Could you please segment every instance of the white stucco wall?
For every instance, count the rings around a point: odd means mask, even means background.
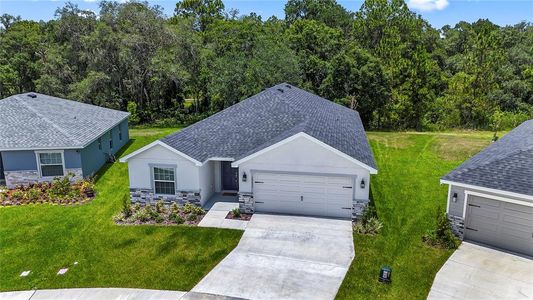
[[[210,198],[215,190],[215,181],[214,168],[215,162],[209,161],[202,166],[198,168],[199,172],[199,186],[201,197],[201,204],[204,205],[206,201]]]
[[[451,184],[448,202],[448,213],[452,216],[459,217],[463,217],[464,209],[465,191],[477,192],[484,194],[497,196],[505,198],[510,199],[528,202],[533,202],[533,200],[530,200],[519,197],[513,197],[509,196],[499,193],[489,192],[473,188],[467,188]],[[457,193],[457,201],[455,202],[452,200],[454,193]]]
[[[369,199],[370,175],[368,170],[349,160],[336,154],[320,145],[304,137],[299,137],[287,143],[240,164],[239,169],[239,188],[240,192],[252,192],[252,171],[272,171],[295,172],[327,174],[338,174],[353,175],[357,176],[355,187],[355,199]],[[248,180],[245,182],[241,181],[243,172],[247,172]],[[360,185],[361,179],[365,179],[365,188],[361,189]]]
[[[151,171],[150,166],[159,164],[164,165],[176,165],[176,191],[200,191],[199,176],[199,168],[192,162],[165,148],[159,145],[155,145],[155,146],[140,153],[128,160],[128,165],[130,185],[131,188],[141,188],[150,189],[152,184]]]

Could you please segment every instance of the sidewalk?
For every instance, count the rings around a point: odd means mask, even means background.
[[[72,289],[34,290],[30,291],[6,292],[0,293],[0,300],[52,300],[109,300],[179,300],[187,293],[178,291],[152,290],[139,289],[121,288],[74,288]]]

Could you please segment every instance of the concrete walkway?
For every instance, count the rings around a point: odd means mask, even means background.
[[[249,221],[238,220],[226,219],[227,214],[233,209],[239,207],[239,203],[217,202],[211,208],[203,218],[198,225],[200,227],[210,227],[231,229],[235,229],[244,230],[246,227]]]
[[[452,255],[437,274],[428,297],[429,300],[452,299],[533,299],[533,259],[481,246],[473,243],[463,242],[459,248]]]
[[[181,299],[187,293],[178,291],[151,290],[122,288],[74,288],[72,289],[62,289],[40,290],[13,292],[8,292],[0,293],[0,300],[83,300],[156,300],[177,300]]]
[[[238,246],[193,288],[193,292],[256,300],[267,299],[303,299],[307,300],[318,299],[323,300],[334,299],[354,256],[354,248],[351,221],[319,218],[261,214],[255,213],[249,223]]]

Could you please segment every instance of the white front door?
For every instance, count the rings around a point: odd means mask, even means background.
[[[477,196],[469,195],[467,208],[465,232],[465,239],[476,241],[515,252],[533,256],[533,207],[506,202]]]
[[[315,175],[308,175],[284,173],[257,173],[253,175],[253,192],[255,203],[255,208],[257,212],[266,212],[334,217],[347,218],[351,218],[352,214],[352,201],[354,193],[354,178],[347,176]]]

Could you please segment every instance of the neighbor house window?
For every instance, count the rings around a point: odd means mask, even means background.
[[[109,134],[109,145],[110,149],[113,149],[113,144],[112,131],[110,131]]]
[[[55,177],[64,176],[64,167],[62,153],[60,152],[37,152],[40,171],[41,177]]]
[[[102,138],[98,138],[98,149],[101,150],[102,150]]]
[[[175,195],[175,168],[154,167],[153,169],[155,194]]]
[[[121,142],[123,137],[122,136],[122,129],[121,125],[118,126],[119,135],[119,139]]]

